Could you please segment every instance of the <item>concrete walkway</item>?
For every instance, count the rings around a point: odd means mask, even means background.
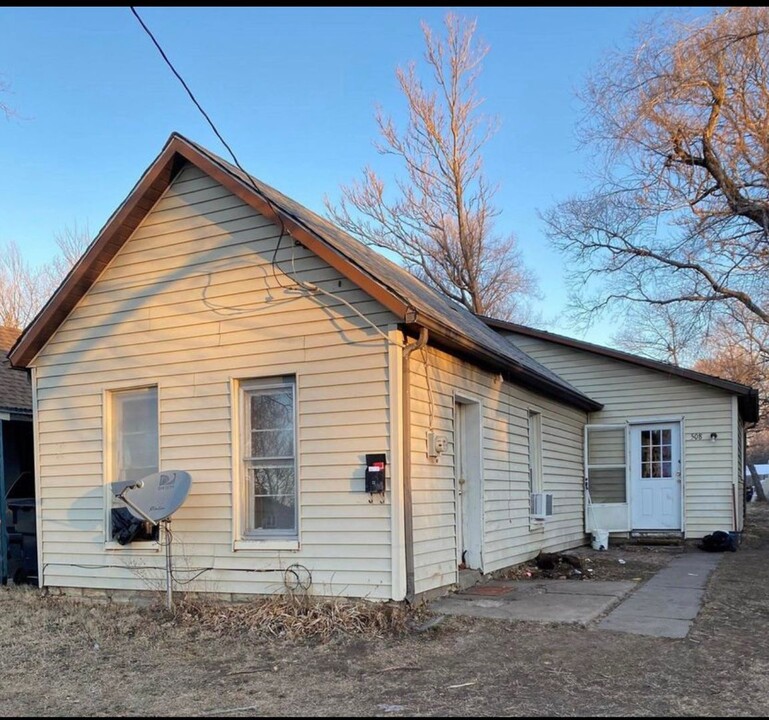
[[[434,612],[455,615],[511,620],[588,624],[601,616],[633,589],[636,583],[629,581],[614,581],[541,580],[537,581],[491,581],[434,601],[430,605]]]
[[[707,580],[722,558],[722,554],[689,552],[677,557],[614,609],[597,627],[601,629],[658,637],[685,638],[699,611]]]

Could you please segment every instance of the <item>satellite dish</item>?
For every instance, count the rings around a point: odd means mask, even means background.
[[[115,496],[123,500],[131,513],[140,520],[148,521],[156,525],[160,522],[170,517],[184,502],[190,490],[191,484],[191,475],[185,471],[177,470],[171,470],[156,473],[148,476],[139,481],[129,482],[124,481],[112,483],[112,489]]]

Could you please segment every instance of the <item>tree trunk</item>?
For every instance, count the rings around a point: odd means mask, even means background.
[[[752,485],[758,501],[767,502],[767,498],[754,463],[748,463],[748,468],[750,473]]]

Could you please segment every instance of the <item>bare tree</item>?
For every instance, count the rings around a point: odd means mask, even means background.
[[[91,240],[89,227],[87,223],[81,228],[76,221],[72,226],[67,226],[54,234],[54,239],[60,253],[54,257],[51,263],[51,272],[58,283],[64,278],[72,267],[76,264],[87,248]]]
[[[12,240],[3,245],[0,257],[0,324],[21,330],[32,318],[53,289],[49,267],[36,268],[23,258],[19,246]]]
[[[13,241],[7,242],[0,251],[0,325],[21,329],[29,323],[80,257],[89,244],[88,226],[81,229],[76,223],[71,227],[66,227],[55,235],[55,242],[60,251],[50,262],[37,266],[32,265],[23,256],[18,244]]]
[[[703,331],[702,323],[697,313],[687,312],[688,308],[677,305],[637,305],[628,308],[623,327],[614,336],[614,343],[632,353],[659,359],[677,366],[689,366],[700,353]]]
[[[708,356],[698,361],[694,366],[696,370],[754,387],[759,391],[759,422],[747,430],[747,441],[748,447],[745,461],[751,476],[751,482],[759,500],[767,501],[754,464],[769,455],[769,362],[764,350],[769,344],[769,326],[757,319],[747,311],[742,311],[742,323],[720,322],[711,335],[708,346]]]
[[[552,240],[569,258],[572,282],[591,289],[581,293],[579,309],[585,318],[605,308],[624,309],[635,304],[656,305],[686,304],[700,307],[703,326],[746,313],[764,324],[769,323],[769,46],[769,7],[736,7],[688,24],[666,20],[643,28],[634,51],[611,56],[590,79],[586,92],[588,115],[583,136],[603,161],[592,193],[562,203],[544,215]]]
[[[514,237],[494,234],[494,222],[499,213],[493,204],[496,188],[487,181],[483,171],[482,148],[497,130],[497,122],[479,113],[482,102],[475,88],[488,47],[475,38],[476,24],[448,13],[445,20],[446,38],[438,37],[423,23],[429,83],[422,82],[414,62],[396,72],[400,88],[407,102],[409,117],[406,127],[400,130],[391,118],[379,110],[376,117],[382,141],[375,145],[379,154],[395,158],[405,171],[405,178],[396,181],[395,197],[390,197],[385,181],[371,168],[365,168],[362,180],[342,188],[342,200],[336,208],[327,198],[326,202],[330,217],[344,229],[370,245],[395,253],[411,272],[472,311],[509,318],[520,312],[526,297],[537,291],[532,274],[525,269]]]

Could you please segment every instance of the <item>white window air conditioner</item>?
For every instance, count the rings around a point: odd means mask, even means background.
[[[543,520],[553,515],[553,493],[531,493],[531,518],[537,520]]]

